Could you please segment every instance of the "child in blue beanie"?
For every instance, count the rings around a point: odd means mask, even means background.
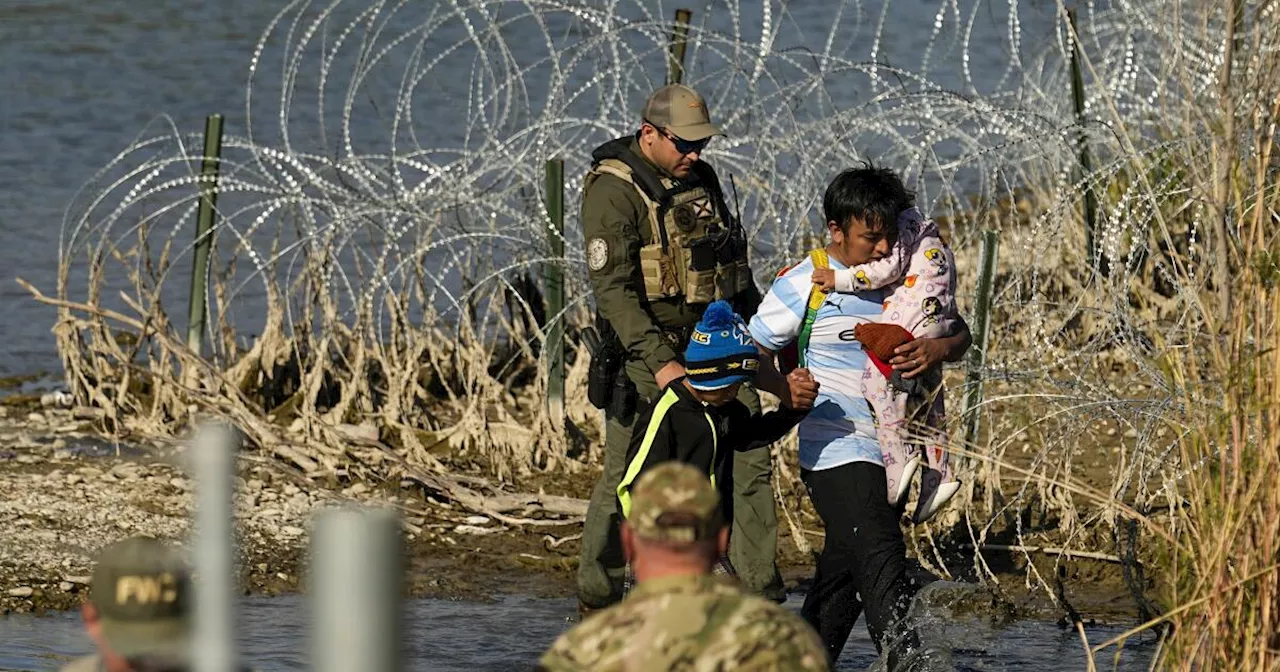
[[[765,448],[781,438],[804,417],[805,412],[782,408],[756,417],[736,396],[743,383],[753,379],[759,368],[759,352],[743,321],[725,301],[716,301],[708,306],[692,334],[684,356],[686,376],[672,381],[657,400],[638,418],[629,448],[623,478],[616,489],[623,518],[629,516],[631,487],[646,470],[662,462],[675,460],[691,464],[707,474],[720,494],[722,513],[727,524],[732,524],[732,452]],[[716,573],[733,573],[726,557],[722,559]],[[789,376],[809,377],[807,369],[796,369]]]

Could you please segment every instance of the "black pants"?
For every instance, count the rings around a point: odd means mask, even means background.
[[[868,462],[855,462],[830,469],[815,471],[802,470],[801,477],[826,530],[825,545],[818,559],[815,578],[802,609],[802,615],[820,635],[833,662],[838,658],[864,605],[868,629],[879,650],[889,647],[889,670],[895,669],[899,655],[919,646],[914,631],[906,628],[905,618],[916,588],[906,575],[906,546],[899,524],[901,510],[888,505],[885,469]]]

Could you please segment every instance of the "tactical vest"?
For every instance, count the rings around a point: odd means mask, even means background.
[[[747,243],[741,226],[728,211],[714,171],[703,161],[694,162],[695,179],[682,184],[660,174],[630,149],[631,137],[624,137],[602,145],[593,152],[593,164],[584,181],[584,192],[600,175],[612,175],[632,185],[647,206],[652,241],[641,248],[640,258],[645,294],[650,300],[683,296],[689,304],[704,304],[719,299],[730,299],[747,289],[752,281],[747,261]]]

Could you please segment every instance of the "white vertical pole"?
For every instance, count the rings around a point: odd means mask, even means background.
[[[402,548],[399,517],[392,509],[330,508],[314,518],[310,577],[313,615],[312,669],[318,672],[398,672],[401,668],[401,619]]]
[[[196,672],[231,672],[236,657],[234,631],[234,565],[235,551],[233,507],[235,460],[241,441],[238,432],[231,426],[221,423],[210,423],[199,428],[190,455],[196,483],[196,504],[194,558],[194,617],[193,668]]]

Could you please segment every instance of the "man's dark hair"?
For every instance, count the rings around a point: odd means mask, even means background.
[[[898,214],[914,205],[914,194],[906,188],[899,176],[893,170],[877,167],[867,161],[857,168],[847,169],[835,177],[826,189],[823,200],[824,217],[827,222],[836,222],[844,233],[855,218],[864,220],[869,229],[876,232],[884,231],[891,236],[896,232]]]

